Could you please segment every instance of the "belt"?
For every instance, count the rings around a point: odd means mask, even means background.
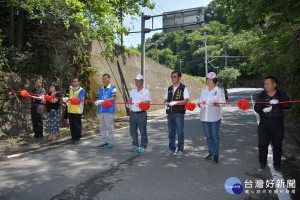
[[[133,113],[137,113],[136,114],[145,112],[147,111],[136,111],[138,112],[130,111]]]
[[[44,104],[32,104],[32,106],[37,106],[42,105]]]

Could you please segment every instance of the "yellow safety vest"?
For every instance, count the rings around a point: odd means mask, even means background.
[[[81,101],[78,105],[72,105],[69,101],[68,106],[68,111],[69,113],[78,114],[82,114],[83,108],[83,103],[85,102]],[[78,89],[74,92],[73,88],[72,90],[71,88],[69,96],[70,100],[72,98],[78,98],[78,96],[80,92],[83,88],[81,87]]]

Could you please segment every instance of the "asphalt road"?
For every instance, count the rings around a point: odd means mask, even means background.
[[[152,199],[156,200],[207,199],[211,200],[230,199],[277,199],[277,195],[258,193],[254,183],[258,179],[266,180],[273,179],[269,168],[262,172],[256,170],[258,164],[257,133],[257,123],[253,109],[243,111],[238,109],[236,105],[228,105],[223,108],[223,118],[220,133],[221,142],[219,164],[204,159],[207,154],[207,149],[202,124],[199,119],[199,108],[185,114],[185,147],[183,159],[179,159],[175,156],[169,157],[163,157],[168,149],[168,141],[167,120],[163,110],[155,111],[160,116],[148,121],[148,131],[149,145],[145,153],[130,152],[131,140],[128,126],[115,131],[115,146],[112,150],[95,148],[99,142],[99,135],[84,139],[79,145],[68,145],[28,154],[22,158],[0,162],[0,199],[20,199],[24,200],[35,199],[41,200],[46,199],[84,199],[123,200]],[[253,181],[253,193],[246,194],[245,190],[240,194],[228,194],[224,187],[225,181],[231,177],[237,177],[244,187],[246,181]],[[229,102],[247,98],[250,102],[250,95],[259,90],[255,89],[242,89],[229,91]]]

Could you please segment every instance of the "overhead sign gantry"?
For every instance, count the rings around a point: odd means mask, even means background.
[[[163,32],[168,32],[182,30],[191,30],[199,28],[201,28],[205,25],[204,20],[204,7],[198,7],[196,8],[186,9],[168,12],[165,12],[161,15],[149,16],[151,15],[144,15],[144,13],[142,13],[141,20],[141,73],[144,77],[144,87],[145,85],[145,33],[150,33],[148,32],[159,30],[163,30]],[[163,27],[161,28],[155,28],[154,30],[153,23],[153,19],[156,17],[162,17],[163,19]],[[145,27],[145,21],[151,19],[152,19],[152,29],[146,28]],[[137,33],[135,32],[130,32],[133,33]]]

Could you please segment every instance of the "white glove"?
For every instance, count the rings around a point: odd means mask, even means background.
[[[270,112],[272,110],[272,106],[268,107],[267,107],[263,109],[263,112],[266,113]]]
[[[169,104],[169,106],[173,106],[178,103],[177,102],[177,101],[171,101]]]
[[[126,104],[126,107],[129,108],[131,107],[131,104]]]
[[[168,104],[169,103],[165,103],[165,109],[168,110],[169,109]]]
[[[202,103],[201,105],[200,103],[200,108],[202,109],[206,109],[207,107],[207,105]]]
[[[97,106],[101,104],[104,100],[97,100],[97,101],[93,103]]]
[[[40,100],[43,101],[44,101],[44,96],[46,95],[42,95],[41,97],[40,95]]]
[[[276,99],[274,99],[270,101],[270,104],[278,104],[280,102]]]
[[[69,102],[69,97],[65,97],[64,96],[63,101],[65,104],[68,100]]]

